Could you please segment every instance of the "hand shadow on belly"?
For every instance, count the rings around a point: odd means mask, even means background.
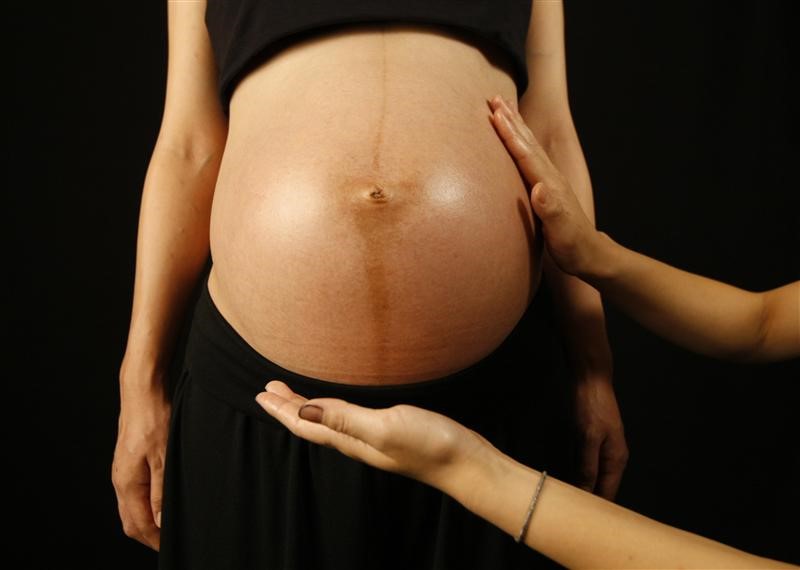
[[[520,197],[517,201],[517,207],[525,232],[532,258],[531,259],[532,269],[530,274],[531,282],[528,289],[533,293],[537,290],[541,280],[543,262],[543,252],[544,240],[542,235],[537,239],[536,233],[531,219],[536,216],[523,200]],[[526,183],[527,196],[530,196],[530,189]]]

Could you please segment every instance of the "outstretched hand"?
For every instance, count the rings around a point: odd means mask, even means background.
[[[309,400],[293,392],[283,381],[273,380],[266,385],[265,391],[258,394],[256,399],[266,412],[282,423],[294,434],[315,443],[336,449],[349,457],[378,468],[411,477],[445,491],[444,482],[450,480],[460,467],[492,445],[476,432],[441,414],[410,405],[400,404],[388,408],[376,409],[359,406],[336,398],[317,398]]]
[[[568,181],[554,165],[517,110],[498,95],[488,101],[492,110],[492,121],[498,134],[516,163],[523,176],[532,188],[530,197],[532,208],[541,221],[546,244],[551,256],[562,271],[576,276],[587,270],[594,257],[592,253],[600,236],[593,224],[584,212]]]
[[[496,131],[531,189],[530,201],[534,212],[540,220],[547,249],[553,260],[563,272],[583,278],[600,275],[605,271],[602,253],[609,237],[595,229],[593,222],[586,215],[568,181],[555,166],[518,111],[500,96],[495,96],[489,102],[492,112],[491,119]],[[580,442],[579,472],[576,484],[609,500],[613,500],[619,487],[628,456],[621,416],[611,382],[610,367],[592,371],[582,371],[580,380],[575,385],[574,401],[576,425]]]

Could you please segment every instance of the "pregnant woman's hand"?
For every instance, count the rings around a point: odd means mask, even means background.
[[[593,252],[599,247],[602,236],[584,212],[568,181],[554,165],[518,112],[499,96],[489,101],[492,111],[492,121],[500,137],[517,164],[522,174],[531,187],[531,203],[534,211],[541,221],[547,248],[556,264],[566,273],[579,276],[591,269],[592,264],[597,257]]]
[[[462,477],[470,469],[462,469],[492,447],[491,443],[478,433],[441,414],[409,405],[402,404],[382,409],[366,408],[335,398],[317,398],[309,400],[294,392],[283,382],[275,379],[266,385],[266,391],[258,394],[256,399],[265,411],[282,423],[294,434],[315,443],[334,448],[346,455],[375,467],[414,478],[446,492],[445,485],[453,486],[455,477]],[[312,405],[301,409],[309,401]],[[469,485],[468,481],[459,484]]]
[[[118,436],[112,466],[112,481],[117,498],[120,517],[126,535],[156,550],[160,547],[160,522],[164,463],[171,408],[158,381],[152,388],[142,386],[151,383],[135,382],[131,374],[126,378],[121,378],[121,409],[118,426]]]

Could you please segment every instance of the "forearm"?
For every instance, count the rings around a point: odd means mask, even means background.
[[[593,287],[576,277],[563,273],[547,254],[545,261],[545,276],[552,290],[560,326],[566,339],[569,359],[578,374],[578,378],[587,377],[586,371],[603,371],[603,376],[610,380],[611,363],[605,325],[605,318],[600,295]],[[571,121],[563,122],[558,129],[542,133],[542,145],[553,163],[568,181],[573,189],[586,216],[594,223],[594,208],[592,187],[588,170],[577,135]]]
[[[573,366],[579,379],[611,377],[596,365],[599,355],[607,354],[602,309],[595,287],[606,297],[655,333],[692,350],[713,356],[746,360],[776,360],[800,355],[800,282],[763,293],[753,293],[674,268],[621,247],[594,228],[591,186],[578,139],[570,120],[563,119],[550,124],[529,111],[530,129],[505,103],[494,101],[498,131],[516,159],[532,189],[531,204],[541,220],[541,234],[546,236],[548,255],[545,259],[545,275],[552,289]],[[590,285],[560,271],[562,267],[572,275],[580,277]],[[549,255],[558,260],[557,266]]]
[[[753,358],[759,350],[763,333],[764,295],[749,292],[697,275],[683,271],[623,247],[604,234],[598,233],[591,266],[579,276],[600,290],[605,297],[647,328],[677,344],[707,355],[730,358]]]
[[[548,475],[543,487],[523,541],[529,546],[568,568],[586,567],[609,568],[789,568],[793,566],[751,555],[709,539],[665,525],[570,485]],[[462,475],[451,477],[443,490],[475,514],[487,520],[511,536],[519,532],[541,473],[514,460],[488,444],[485,452],[469,458],[461,467]]]
[[[127,344],[121,376],[125,376],[124,369],[138,371],[134,375],[140,382],[147,378],[153,379],[168,366],[188,299],[209,253],[209,229],[211,202],[220,160],[219,152],[187,157],[156,144],[148,169],[143,190],[139,220],[132,312]]]

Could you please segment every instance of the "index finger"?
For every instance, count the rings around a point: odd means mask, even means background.
[[[534,185],[541,180],[546,182],[556,175],[558,171],[552,163],[541,145],[518,112],[510,108],[501,98],[497,97],[490,102],[493,109],[492,122],[508,150],[517,163],[523,175],[530,184]]]
[[[330,398],[317,398],[309,400],[298,395],[285,385],[278,392],[270,384],[270,390],[257,395],[256,399],[263,408],[295,434],[312,442],[339,448],[348,439],[353,439],[372,446],[378,445],[385,427],[380,416],[381,410],[362,407],[340,399]],[[318,422],[305,419],[299,415],[299,409],[306,404],[316,405],[322,408],[322,420]]]
[[[626,459],[620,457],[612,447],[609,439],[607,439],[603,446],[597,481],[597,494],[611,501],[615,500],[615,498],[618,492],[626,463]]]
[[[385,440],[386,427],[382,422],[381,410],[366,408],[338,399],[328,398],[318,398],[306,401],[312,405],[320,405],[323,409],[322,421],[319,423],[300,417],[298,411],[303,404],[294,399],[286,399],[274,392],[261,392],[256,398],[257,402],[271,415],[283,424],[294,434],[311,442],[333,448],[349,457],[383,469],[393,469],[396,465],[381,449]]]
[[[150,489],[149,485],[135,484],[127,488],[124,493],[125,510],[130,517],[130,521],[135,527],[139,534],[131,537],[158,552],[160,543],[160,530],[156,525],[150,503]]]

